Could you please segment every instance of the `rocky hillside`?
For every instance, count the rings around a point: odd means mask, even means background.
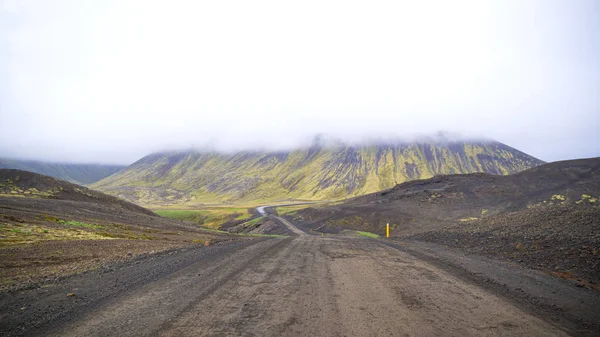
[[[279,200],[327,200],[357,196],[392,187],[399,183],[416,179],[428,178],[438,174],[451,174],[480,172],[501,175],[517,172],[542,164],[539,160],[501,143],[491,142],[435,142],[380,144],[360,146],[315,144],[311,146],[287,152],[270,153],[260,152],[241,152],[230,154],[211,152],[176,152],[151,154],[115,174],[92,185],[96,189],[145,205],[179,203],[238,202],[267,202]]]
[[[30,172],[10,169],[0,169],[0,293],[34,286],[49,285],[66,276],[100,268],[108,263],[113,263],[184,247],[189,248],[232,239],[231,235],[209,232],[193,224],[161,217],[149,210],[129,202],[68,182]]]
[[[355,198],[342,203],[306,208],[289,214],[290,219],[313,232],[338,233],[353,230],[367,231],[384,235],[386,223],[390,223],[393,237],[406,238],[437,243],[472,252],[513,261],[555,273],[560,276],[586,279],[596,283],[591,286],[600,289],[597,285],[600,281],[600,158],[591,158],[550,163],[508,176],[495,176],[481,173],[461,175],[437,176],[429,179],[406,182],[387,190]]]
[[[82,164],[72,164],[50,163],[38,161],[21,160],[0,158],[0,168],[11,169],[17,169],[45,175],[79,184],[90,184],[107,177],[123,168],[125,166],[119,165]]]
[[[525,210],[539,210],[543,213],[558,206],[565,207],[569,205],[587,205],[598,206],[600,194],[600,158],[593,158],[549,163],[521,172],[505,176],[499,176],[482,173],[436,176],[428,179],[406,182],[389,189],[351,199],[341,203],[319,207],[311,207],[296,213],[306,222],[323,229],[335,232],[345,229],[362,229],[383,234],[386,222],[392,224],[395,235],[410,235],[456,223],[465,224],[478,220],[491,219],[495,217]]]

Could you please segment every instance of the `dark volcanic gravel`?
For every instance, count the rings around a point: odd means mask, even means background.
[[[47,283],[40,284],[38,288],[0,293],[0,330],[3,336],[38,336],[40,331],[48,331],[49,325],[56,326],[67,320],[72,320],[83,315],[90,309],[100,306],[104,300],[116,297],[122,293],[156,281],[201,260],[209,261],[216,258],[220,258],[265,239],[256,239],[249,241],[230,243],[222,243],[207,247],[199,245],[194,248],[184,248],[151,255],[142,255],[132,261],[105,264],[102,268],[82,274],[75,275],[64,280],[51,280]]]
[[[409,238],[413,239],[432,242],[462,249],[468,252],[513,261],[531,268],[543,270],[565,278],[576,280],[589,287],[600,290],[600,209],[587,205],[567,205],[558,207],[535,208],[487,219],[471,221],[442,230],[415,235]]]

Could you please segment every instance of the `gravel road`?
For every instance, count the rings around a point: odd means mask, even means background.
[[[72,286],[78,285],[76,296],[68,297],[70,279],[63,285],[49,288],[55,299],[74,302],[86,298],[78,307],[64,302],[61,307],[71,307],[45,321],[43,316],[27,316],[30,309],[18,310],[20,305],[38,309],[55,306],[54,301],[43,301],[50,295],[36,297],[33,290],[0,298],[4,335],[103,336],[447,336],[544,336],[595,335],[593,328],[577,330],[534,308],[521,306],[512,298],[508,298],[475,282],[460,271],[442,267],[421,256],[382,241],[365,238],[322,237],[303,235],[218,246],[180,252],[112,270],[102,278],[93,273],[80,276]],[[174,260],[180,263],[163,273],[156,272],[172,264]],[[140,276],[139,273],[153,273],[152,277]],[[96,287],[89,295],[85,295],[92,285]],[[104,293],[103,297],[93,298],[95,293]],[[19,304],[21,299],[32,303]]]
[[[154,335],[161,336],[239,335],[246,336],[351,336],[414,335],[426,336],[441,335],[470,336],[499,335],[558,336],[567,334],[556,327],[524,312],[506,301],[458,279],[409,255],[368,240],[342,240],[307,236],[258,243],[206,267],[199,263],[115,300],[57,331],[56,336],[96,336],[117,335],[140,336]]]
[[[284,218],[276,216],[271,216],[275,219],[280,223],[284,225],[288,230],[297,235],[302,236],[307,236],[308,234],[301,230],[290,222]]]

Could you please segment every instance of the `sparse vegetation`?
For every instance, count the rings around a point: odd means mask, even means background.
[[[357,235],[362,236],[373,238],[378,238],[379,236],[379,235],[374,233],[362,231],[356,231]]]
[[[75,227],[83,227],[93,229],[104,229],[107,227],[106,226],[81,222],[77,221],[69,220],[58,220],[57,223],[64,225]]]
[[[600,197],[596,198],[595,198],[588,194],[582,194],[581,197],[582,198],[575,203],[580,204],[587,201],[587,202],[592,203],[596,203],[597,200],[600,199]]]
[[[431,193],[430,200],[434,200],[438,198],[441,198],[442,196],[441,194],[437,193],[433,193],[432,195]]]
[[[62,240],[94,240],[103,239],[107,238],[99,234],[81,229],[71,228],[51,228],[40,225],[22,224],[15,225],[5,224],[0,229],[0,246],[4,246],[20,244],[24,244],[47,241]]]
[[[242,224],[242,226],[247,227],[252,227],[257,225],[260,221],[264,219],[264,217],[259,217],[246,222]]]

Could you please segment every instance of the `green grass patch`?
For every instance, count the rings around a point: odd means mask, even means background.
[[[362,231],[356,231],[357,235],[367,237],[373,238],[377,238],[380,237],[379,235],[374,233]]]
[[[60,224],[61,224],[74,227],[81,227],[93,229],[104,229],[107,227],[106,226],[81,222],[77,221],[68,220],[57,220],[56,222]]]
[[[210,233],[221,234],[234,234],[229,232],[217,229],[202,227],[198,228],[202,231]]]
[[[256,218],[246,222],[242,225],[245,227],[254,226],[260,222],[260,221],[265,218],[262,216],[257,218]]]
[[[209,228],[203,228],[205,227],[199,229],[201,230],[210,233],[232,235],[246,237],[263,237],[280,238],[284,238],[289,237],[285,235],[267,234],[260,234],[238,233],[233,233],[221,230]],[[254,219],[254,220],[258,220],[261,218],[256,218],[258,219]]]
[[[285,206],[275,207],[275,211],[276,211],[278,215],[294,215],[297,211],[308,208],[309,207],[314,206],[314,204],[305,204],[301,205]]]
[[[161,216],[178,220],[193,222],[199,223],[203,220],[202,213],[197,210],[154,210],[155,213]]]
[[[193,222],[209,228],[217,229],[221,227],[221,225],[229,221],[242,221],[251,217],[252,215],[247,208],[237,207],[211,207],[197,210],[183,209],[157,209],[153,211],[161,216],[178,220]]]
[[[26,244],[45,241],[56,240],[90,240],[107,239],[100,234],[79,228],[53,228],[29,224],[16,224],[12,225],[7,225],[0,228],[0,247],[21,244]],[[80,226],[73,226],[76,227],[82,227]]]

